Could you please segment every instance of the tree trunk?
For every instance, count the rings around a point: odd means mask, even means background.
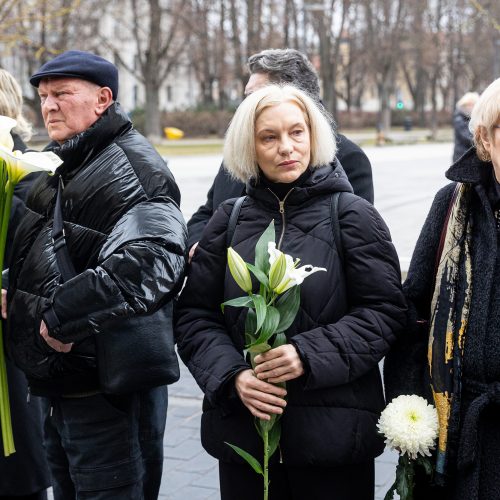
[[[145,136],[151,141],[156,141],[161,137],[160,132],[161,125],[160,122],[159,95],[159,86],[154,81],[146,80],[145,89],[146,94],[145,113]]]

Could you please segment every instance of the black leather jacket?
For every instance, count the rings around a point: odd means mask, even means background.
[[[144,137],[134,130],[130,121],[118,104],[113,104],[94,125],[61,145],[53,144],[48,147],[65,161],[53,177],[42,175],[31,191],[26,203],[27,212],[17,230],[12,250],[8,297],[8,343],[15,362],[26,373],[34,394],[63,394],[93,389],[98,386],[94,335],[104,335],[114,322],[127,317],[153,314],[175,295],[183,278],[186,250],[186,228],[179,208],[180,196],[175,180],[162,159]],[[62,284],[51,237],[55,199],[60,176],[64,183],[62,206],[67,246],[78,276]],[[51,349],[39,334],[40,323],[50,309],[52,318],[57,318],[60,327],[50,329],[50,335],[66,343],[75,342],[70,354],[62,354]],[[122,320],[123,335],[134,335]],[[167,327],[160,322],[172,320],[163,317],[157,324],[158,328]]]

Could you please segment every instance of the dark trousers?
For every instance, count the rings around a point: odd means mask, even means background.
[[[52,481],[55,500],[157,500],[161,480],[163,459],[163,436],[165,428],[168,396],[167,386],[143,392],[117,396],[98,394],[86,397],[56,398],[44,399],[45,415],[44,438]]]
[[[374,461],[359,464],[337,467],[295,467],[278,464],[270,467],[270,490],[269,498],[273,500],[374,500]],[[263,479],[247,465],[231,464],[219,462],[219,469],[221,500],[259,500],[263,495]]]

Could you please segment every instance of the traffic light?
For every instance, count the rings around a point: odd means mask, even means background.
[[[404,109],[404,104],[402,100],[400,99],[398,99],[396,105],[396,109],[400,110]]]

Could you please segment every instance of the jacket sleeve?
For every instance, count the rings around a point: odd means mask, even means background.
[[[338,151],[337,156],[347,175],[349,181],[355,194],[372,204],[374,203],[374,193],[371,164],[367,156],[360,147],[341,134],[338,134]]]
[[[408,324],[386,357],[384,364],[384,382],[388,401],[402,394],[416,394],[430,399],[428,366],[427,361],[428,337],[428,325],[433,289],[436,258],[442,229],[455,184],[449,184],[437,193],[418,239],[411,261],[407,278],[403,286],[408,306]]]
[[[213,214],[213,198],[215,182],[214,181],[207,194],[207,199],[205,204],[200,206],[187,223],[188,235],[188,247],[189,249],[196,243],[200,241],[202,233],[205,227]]]
[[[134,206],[118,221],[101,249],[96,268],[86,270],[57,288],[50,305],[43,315],[52,335],[66,344],[94,333],[100,333],[105,322],[116,317],[152,313],[176,295],[182,283],[186,256],[186,229],[181,212],[173,202],[163,199],[144,201]]]
[[[294,336],[292,340],[307,368],[305,383],[305,389],[315,389],[345,384],[355,380],[376,367],[378,363],[389,350],[406,321],[406,306],[401,287],[401,278],[398,259],[387,228],[376,210],[364,200],[357,198],[341,209],[339,203],[339,218],[342,234],[342,242],[344,250],[344,272],[348,311],[339,321],[312,329]]]
[[[226,233],[232,202],[221,205],[208,224],[191,263],[186,284],[177,303],[175,319],[175,335],[179,354],[212,405],[219,400],[227,382],[239,371],[250,368],[230,337],[220,305],[224,300],[224,287],[226,268]]]

